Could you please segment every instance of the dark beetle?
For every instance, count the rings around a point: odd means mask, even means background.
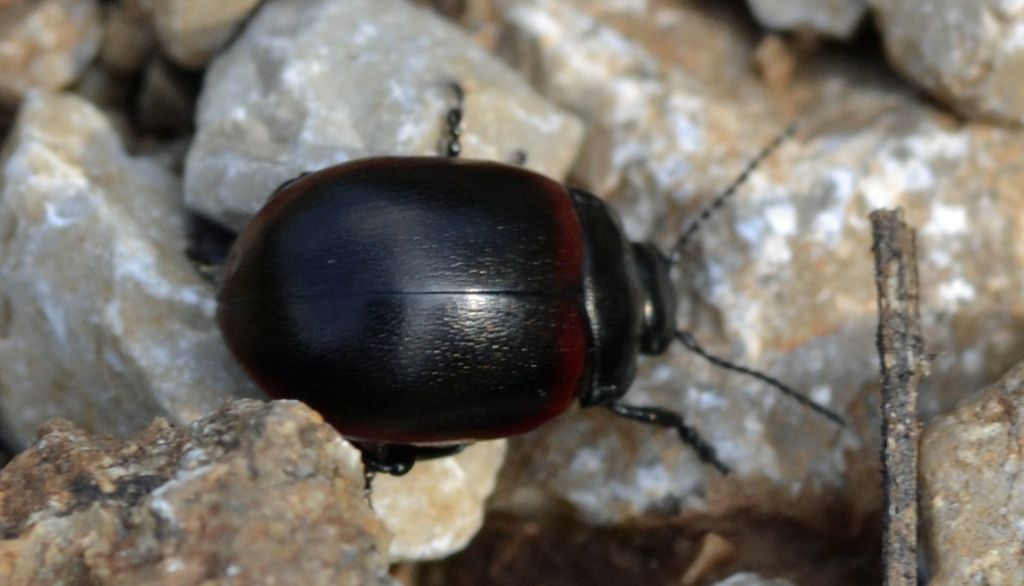
[[[707,355],[675,322],[675,294],[669,276],[670,260],[649,243],[629,243],[614,212],[597,197],[513,165],[456,159],[458,119],[453,120],[451,158],[405,157],[361,159],[304,175],[283,185],[241,232],[227,260],[218,296],[218,321],[228,345],[249,374],[270,396],[303,400],[359,447],[369,470],[402,474],[418,459],[453,453],[469,442],[525,433],[566,411],[577,400],[584,406],[603,406],[624,417],[676,429],[705,461],[726,472],[713,450],[676,413],[653,407],[628,406],[619,402],[634,380],[638,353],[661,354],[674,338],[725,367],[749,373],[794,394],[779,382]],[[799,399],[838,421],[838,417],[797,394]]]

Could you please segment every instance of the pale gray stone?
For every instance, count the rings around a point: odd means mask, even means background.
[[[465,157],[512,161],[519,150],[528,154],[527,166],[556,178],[563,177],[575,156],[581,136],[580,124],[533,93],[514,72],[477,46],[467,36],[432,13],[396,0],[314,0],[266,4],[232,47],[214,62],[207,75],[199,105],[197,134],[186,166],[186,197],[189,205],[235,228],[259,208],[278,185],[300,173],[355,158],[376,155],[438,155],[444,116],[453,101],[448,83],[458,80],[467,92],[462,141]]]
[[[60,415],[98,433],[128,433],[159,415],[184,423],[210,412],[231,396],[256,392],[231,360],[215,326],[213,288],[201,278],[183,253],[186,248],[179,180],[159,164],[127,155],[113,127],[98,109],[78,97],[37,93],[28,97],[4,149],[0,187],[0,408],[7,433],[18,445],[29,443],[44,420]]]
[[[1024,455],[1024,431],[1020,424],[1020,414],[1024,408],[1024,362],[1013,368],[997,383],[973,395],[951,412],[929,422],[922,437],[921,470],[921,500],[931,578],[929,584],[936,586],[983,584],[994,586],[1013,586],[1021,583],[1024,572],[1024,496],[1019,485]]]
[[[950,107],[968,117],[1017,124],[1024,123],[1024,2],[1002,0],[937,0],[922,2],[915,0],[870,0],[891,61],[898,70]]]
[[[849,39],[867,14],[867,0],[746,0],[757,20],[765,27],[776,30],[812,32],[826,36],[841,39]]]

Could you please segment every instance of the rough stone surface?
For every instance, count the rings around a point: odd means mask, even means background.
[[[867,0],[746,0],[757,20],[765,27],[776,30],[791,30],[806,31],[840,39],[848,39],[855,31],[867,13]]]
[[[395,0],[322,0],[271,3],[262,8],[235,44],[209,68],[200,102],[197,134],[186,165],[186,197],[189,205],[235,228],[259,208],[278,185],[304,171],[314,170],[353,158],[375,155],[438,154],[444,116],[453,101],[448,83],[457,79],[467,90],[462,142],[464,157],[512,161],[519,150],[528,154],[527,166],[554,177],[564,176],[576,153],[582,130],[576,120],[552,107],[527,88],[520,77],[477,46],[466,35],[430,12]]]
[[[217,408],[227,397],[257,392],[232,361],[215,325],[213,291],[187,259],[179,180],[158,163],[127,156],[112,126],[96,108],[78,97],[36,94],[27,99],[5,147],[0,170],[0,406],[6,435],[16,444],[27,445],[45,419],[63,416],[92,431],[126,434],[161,414],[176,422],[188,422]]]
[[[94,584],[99,585],[271,584],[394,585],[387,573],[388,533],[369,508],[363,494],[362,468],[358,451],[342,440],[318,415],[299,403],[238,401],[186,428],[174,428],[161,419],[127,440],[90,435],[65,420],[54,420],[43,429],[40,440],[0,472],[0,574],[12,585]]]
[[[82,73],[98,51],[102,34],[99,10],[96,0],[9,0],[0,4],[0,105],[12,107],[31,89],[59,89],[67,86]]]
[[[503,461],[506,441],[490,441],[472,445],[456,457],[419,462],[408,475],[401,477],[381,475],[373,482],[373,506],[394,536],[391,544],[390,553],[393,560],[420,560],[441,558],[463,548],[482,526],[484,513],[483,502],[493,491],[497,474]]]
[[[239,27],[260,4],[260,0],[220,0],[213,2],[206,0],[135,0],[150,16],[162,50],[173,60],[183,67],[197,69],[204,67],[231,38]]]
[[[646,15],[595,13],[584,0],[497,2],[511,47],[506,56],[558,103],[581,116],[590,128],[583,156],[572,175],[605,197],[622,213],[628,234],[669,245],[689,220],[798,111],[804,129],[758,168],[736,198],[702,228],[680,266],[680,326],[691,330],[711,351],[767,371],[849,417],[850,425],[843,430],[755,381],[710,366],[676,346],[663,358],[646,360],[628,397],[630,404],[654,404],[681,411],[710,441],[735,472],[725,480],[699,463],[671,432],[648,428],[592,410],[566,416],[538,432],[512,442],[496,505],[518,511],[570,506],[591,521],[613,522],[656,511],[764,508],[834,528],[834,506],[848,510],[851,530],[881,504],[876,470],[878,365],[873,342],[877,318],[867,213],[877,207],[904,206],[910,223],[920,228],[922,307],[929,348],[937,353],[932,388],[923,399],[926,414],[940,411],[968,388],[993,380],[1024,349],[1024,252],[1021,185],[1023,146],[1016,132],[962,125],[915,100],[890,79],[863,73],[852,63],[827,55],[801,66],[801,75],[780,95],[769,94],[746,69],[729,78],[734,55],[745,41],[726,20],[712,21],[691,6],[662,6]],[[666,50],[662,38],[678,41]]]
[[[978,0],[974,1],[946,0],[923,2],[912,0],[870,0],[891,61],[902,72],[951,108],[969,117],[1018,124],[1024,123],[1024,3],[1001,0]]]
[[[1024,573],[1024,535],[1021,524],[1024,513],[1024,497],[1019,484],[1024,458],[1024,429],[1020,424],[1020,416],[1024,408],[1024,362],[1010,370],[1000,381],[966,400],[953,411],[929,422],[923,435],[921,465],[923,518],[929,557],[930,584],[937,586],[972,584],[1007,586],[1019,584]]]

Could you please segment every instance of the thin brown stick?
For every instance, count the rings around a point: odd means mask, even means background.
[[[918,382],[927,374],[928,363],[920,326],[918,276],[916,260],[915,232],[904,223],[902,209],[875,211],[871,213],[879,319],[877,342],[882,374],[882,433],[883,449],[882,460],[885,497],[883,547],[884,583],[888,586],[917,586],[917,577],[917,477],[919,425],[917,415]]]

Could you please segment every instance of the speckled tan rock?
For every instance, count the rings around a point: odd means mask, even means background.
[[[1019,125],[1024,123],[1024,6],[1019,2],[996,0],[939,0],[924,2],[913,0],[870,0],[891,61],[904,74],[953,109],[971,118],[1000,121]]]
[[[11,108],[31,89],[58,89],[68,86],[82,73],[98,51],[101,39],[101,25],[98,5],[95,0],[10,0],[0,3],[0,104]]]
[[[256,395],[256,391],[232,361],[215,325],[213,288],[201,278],[185,256],[184,216],[178,179],[157,162],[128,156],[113,128],[101,112],[84,100],[70,95],[36,94],[27,99],[5,147],[0,176],[0,407],[6,436],[27,445],[45,420],[58,415],[89,429],[106,433],[126,433],[147,424],[157,414],[176,422],[188,422],[213,410],[232,395]]]
[[[467,90],[462,143],[465,157],[511,161],[520,150],[528,154],[527,166],[556,177],[563,176],[575,157],[582,131],[577,121],[541,99],[511,70],[437,15],[397,0],[314,0],[303,2],[279,2],[265,5],[230,49],[215,61],[206,77],[198,111],[197,132],[187,163],[185,181],[187,204],[235,228],[262,206],[276,186],[302,172],[359,157],[381,155],[438,154],[444,116],[454,101],[448,83],[457,79]]]
[[[931,420],[926,427],[922,439],[921,470],[921,500],[931,578],[929,583],[934,586],[981,584],[993,586],[1011,586],[1020,584],[1024,571],[1024,539],[1020,522],[1024,517],[1024,496],[1019,487],[1024,459],[1024,429],[1020,424],[1020,415],[1024,409],[1024,364],[1019,364],[1008,372],[999,382],[969,398],[950,413]]]
[[[506,441],[490,441],[474,444],[455,457],[418,462],[407,476],[399,477],[380,475],[374,480],[372,497],[375,511],[379,514],[393,535],[390,552],[394,561],[439,559],[463,548],[482,526],[484,513],[483,503],[493,490],[497,474],[503,461],[506,447]]]
[[[185,428],[173,428],[160,419],[133,437],[124,440],[90,435],[61,419],[46,425],[38,442],[0,471],[0,574],[17,586],[65,584],[129,585],[240,584],[395,584],[387,575],[388,534],[364,500],[360,455],[309,409],[296,402],[261,403],[241,400]]]
[[[839,39],[849,39],[867,14],[867,0],[746,0],[756,19],[766,28],[777,30],[810,32]]]
[[[735,507],[771,510],[828,526],[835,517],[822,505],[834,497],[853,509],[851,528],[878,507],[876,398],[878,369],[873,340],[877,320],[867,213],[877,207],[905,206],[909,222],[920,228],[922,307],[929,348],[938,353],[932,389],[923,399],[925,413],[935,413],[969,388],[990,380],[1019,358],[1024,344],[1024,216],[1020,215],[1023,145],[1016,132],[983,126],[966,126],[920,102],[886,77],[867,75],[848,61],[827,56],[805,65],[792,87],[770,94],[749,69],[734,70],[737,52],[753,50],[725,19],[716,24],[691,7],[662,5],[655,18],[594,13],[584,0],[497,1],[510,43],[507,57],[529,74],[547,95],[588,122],[588,141],[573,176],[613,203],[631,236],[669,245],[693,217],[797,112],[804,129],[758,168],[735,198],[701,229],[679,268],[680,322],[713,352],[762,369],[848,416],[852,423],[843,430],[753,380],[717,369],[675,346],[664,358],[644,360],[628,402],[678,409],[714,444],[735,473],[725,480],[699,463],[671,432],[647,428],[590,410],[568,415],[534,434],[512,442],[495,505],[518,511],[569,504],[587,519],[609,523],[657,511],[712,511]]]
[[[259,4],[261,0],[220,0],[213,2],[206,0],[135,0],[150,16],[161,47],[167,56],[183,67],[194,69],[199,69],[207,65],[213,57],[230,39]]]

